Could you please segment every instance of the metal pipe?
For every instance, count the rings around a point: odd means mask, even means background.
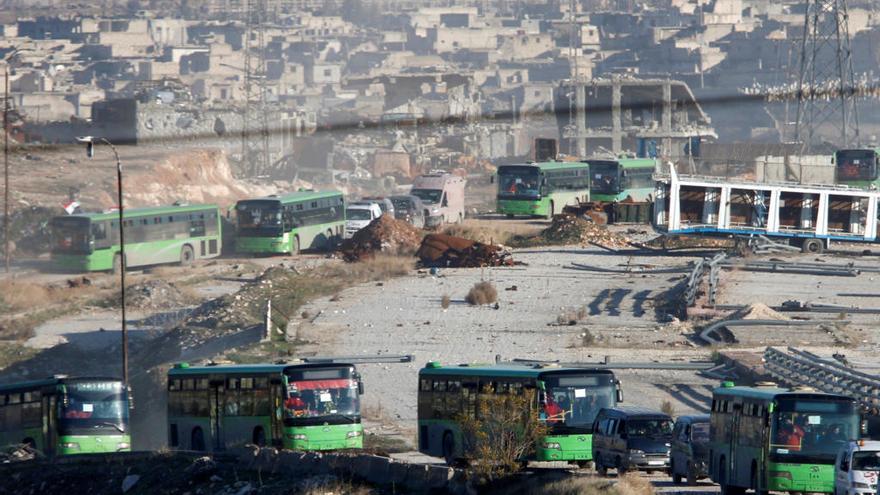
[[[9,72],[7,63],[4,80],[5,82],[4,105],[3,121],[4,133],[4,241],[5,245],[4,252],[6,273],[10,273],[11,256],[10,249],[9,228],[10,224],[9,211],[10,193],[9,170],[9,140],[8,123],[9,101]]]

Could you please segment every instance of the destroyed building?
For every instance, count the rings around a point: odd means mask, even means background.
[[[697,155],[702,140],[715,138],[716,134],[709,118],[703,111],[687,84],[671,79],[644,79],[613,77],[578,83],[574,88],[566,85],[561,86],[556,102],[557,116],[562,137],[574,141],[577,156],[586,156],[600,152],[610,152],[617,154],[628,151],[646,157],[662,157],[672,159]],[[569,97],[574,97],[573,116],[570,112]]]

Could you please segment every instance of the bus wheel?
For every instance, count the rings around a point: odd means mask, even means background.
[[[811,239],[806,239],[801,246],[802,252],[806,253],[817,254],[821,254],[824,250],[824,242],[820,239],[813,238]]]
[[[453,436],[450,432],[446,432],[443,437],[442,446],[442,450],[443,456],[447,465],[451,467],[455,465],[455,445]]]
[[[184,245],[181,250],[180,259],[180,266],[187,266],[191,265],[194,260],[194,253],[192,247],[188,245]]]
[[[191,449],[195,451],[205,451],[205,442],[203,433],[201,428],[197,427],[192,430],[191,436]]]
[[[754,491],[755,495],[766,495],[767,491],[761,488],[760,478],[759,474],[759,470],[756,463],[753,462],[751,470],[751,487]]]
[[[616,465],[618,477],[620,477],[626,474],[628,469],[627,468],[623,461],[619,456],[616,460]]]
[[[265,446],[266,442],[265,432],[262,427],[255,427],[252,437],[253,443],[254,444],[260,447]]]
[[[112,270],[113,275],[119,275],[123,268],[122,258],[121,254],[116,254],[113,259]]]

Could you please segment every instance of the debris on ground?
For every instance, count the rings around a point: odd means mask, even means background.
[[[494,303],[497,301],[497,290],[491,282],[487,281],[482,281],[475,284],[469,291],[465,299],[470,305],[484,305]]]
[[[378,253],[409,255],[416,251],[422,239],[422,231],[407,222],[395,219],[389,215],[382,215],[367,226],[355,233],[352,238],[344,241],[340,249],[345,260],[351,262],[358,261]]]
[[[680,235],[660,235],[642,244],[643,246],[658,249],[682,249],[695,248],[693,249],[706,248],[712,249],[721,248],[730,248],[734,247],[734,243],[733,239],[723,238],[705,237],[693,235],[682,236]]]
[[[464,267],[511,266],[515,264],[512,255],[509,250],[500,245],[486,244],[459,237],[442,234],[429,234],[423,240],[416,254],[423,266]]]
[[[578,244],[592,244],[607,248],[614,249],[629,247],[630,240],[622,235],[609,231],[606,227],[579,216],[564,213],[553,216],[551,225],[535,236],[517,239],[517,244],[524,246],[551,245]]]
[[[28,444],[19,444],[7,448],[2,452],[0,452],[0,464],[6,464],[25,461],[29,461],[40,457],[40,452]]]
[[[781,321],[786,320],[791,320],[788,316],[773,309],[762,303],[753,303],[734,312],[725,319],[730,320],[777,320]]]
[[[185,304],[188,298],[172,283],[162,280],[152,280],[131,286],[126,288],[126,305],[130,308],[144,310],[156,310],[178,308]]]

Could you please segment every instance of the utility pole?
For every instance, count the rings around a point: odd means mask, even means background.
[[[243,44],[244,54],[244,105],[242,131],[242,168],[247,175],[255,176],[268,171],[270,163],[266,76],[267,76],[265,56],[265,30],[267,19],[267,0],[246,0],[245,17],[245,27]]]
[[[11,260],[9,231],[10,223],[10,192],[9,169],[9,139],[8,124],[9,102],[9,71],[7,65],[5,69],[4,76],[5,89],[4,96],[4,111],[3,116],[4,138],[4,242],[5,270],[7,274],[10,272],[10,260]]]
[[[806,149],[816,144],[818,134],[823,126],[840,129],[839,142],[834,144],[840,148],[859,144],[860,139],[854,75],[848,26],[848,12],[846,0],[806,0],[805,28],[801,45],[800,66],[797,93],[798,106],[795,132],[797,141]]]
[[[575,35],[576,31],[575,12],[576,0],[569,0],[569,20],[569,60],[571,73],[568,91],[569,105],[569,113],[568,128],[570,135],[576,133],[577,105],[577,100],[576,96],[578,89],[577,83],[579,74],[578,69],[578,58],[576,54]],[[568,140],[568,152],[569,156],[575,156],[577,153],[576,138],[570,137]]]

